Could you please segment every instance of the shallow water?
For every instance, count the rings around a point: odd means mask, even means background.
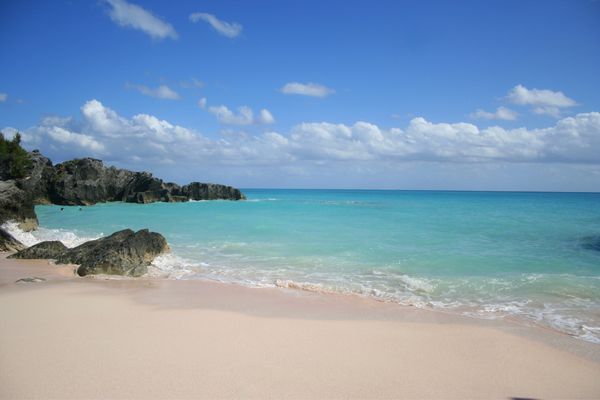
[[[268,190],[246,189],[247,202],[216,201],[142,205],[121,203],[99,204],[79,211],[79,207],[36,206],[41,228],[28,240],[60,239],[70,246],[126,228],[137,230],[147,228],[165,235],[174,255],[158,258],[150,269],[152,274],[179,279],[199,279],[239,283],[252,286],[278,286],[318,291],[350,293],[402,304],[483,318],[511,317],[528,324],[539,324],[586,340],[600,343],[600,194],[474,192],[300,190]]]

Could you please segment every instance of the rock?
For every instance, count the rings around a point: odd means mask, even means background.
[[[16,239],[8,232],[0,227],[0,252],[17,252],[26,248],[26,246]]]
[[[174,183],[166,183],[162,180],[154,177],[148,172],[135,172],[123,169],[109,168],[104,165],[101,160],[90,158],[76,159],[52,166],[52,162],[37,151],[29,152],[30,157],[34,162],[34,167],[29,177],[22,181],[21,186],[33,195],[35,205],[47,204],[68,205],[91,205],[104,202],[121,201],[143,204],[157,202],[182,202],[190,200],[213,200],[217,199],[232,200],[246,199],[239,190],[228,186],[195,182],[182,188]]]
[[[44,241],[29,247],[14,254],[8,257],[12,259],[51,259],[56,260],[62,257],[68,249],[62,242],[58,241]]]
[[[129,185],[134,184],[140,173],[124,170],[118,170],[114,167],[108,168],[99,160],[90,158],[85,158],[68,161],[55,166],[55,175],[49,186],[49,197],[53,205],[87,205],[122,200],[123,194]]]
[[[16,281],[15,281],[16,283],[21,282],[30,283],[46,281],[46,279],[37,277],[33,277],[29,278],[23,278]]]
[[[38,227],[39,223],[35,213],[33,200],[30,193],[21,189],[17,185],[17,181],[13,180],[0,181],[0,226],[7,221],[13,221],[18,223],[20,228],[24,231],[30,231]]]
[[[56,173],[51,160],[40,154],[38,150],[34,150],[33,152],[28,153],[29,157],[33,162],[33,168],[27,177],[19,182],[20,188],[30,193],[33,199],[34,205],[48,205],[52,204],[49,195],[49,189]]]
[[[237,189],[233,188],[230,186],[219,185],[208,183],[193,182],[193,183],[184,186],[181,190],[182,195],[186,197],[190,200],[214,200],[218,199],[233,200],[241,200],[247,198]]]
[[[129,229],[114,233],[108,237],[84,243],[72,249],[67,250],[56,263],[61,264],[80,264],[77,273],[81,276],[93,274],[106,274],[138,277],[147,273],[147,267],[158,255],[170,253],[170,249],[164,237],[158,233],[151,232],[147,229],[141,230],[135,233]]]

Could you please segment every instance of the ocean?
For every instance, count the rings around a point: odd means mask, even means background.
[[[537,325],[557,330],[584,340],[600,343],[600,193],[451,192],[447,191],[279,190],[243,189],[247,201],[206,201],[168,204],[160,203],[141,205],[116,202],[84,207],[36,206],[41,228],[31,234],[11,230],[28,245],[43,240],[60,240],[71,247],[84,241],[108,235],[125,228],[136,230],[147,228],[166,237],[173,254],[157,258],[149,270],[150,275],[173,279],[197,279],[240,284],[258,287],[277,287],[362,296],[388,302],[480,318],[511,318],[528,325]]]

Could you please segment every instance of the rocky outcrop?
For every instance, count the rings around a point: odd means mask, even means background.
[[[0,181],[0,226],[8,221],[13,221],[19,224],[20,229],[24,231],[30,231],[38,227],[38,220],[34,210],[34,204],[32,196],[29,192],[23,190],[18,187],[18,182],[14,180],[8,180],[6,181]]]
[[[0,229],[0,252],[16,252],[22,250],[26,248],[26,246],[16,239],[8,232],[1,228]]]
[[[38,150],[28,153],[29,157],[33,162],[33,166],[27,177],[19,182],[19,186],[24,190],[31,194],[33,200],[35,205],[48,205],[52,204],[49,197],[50,187],[56,173],[51,160],[40,154]]]
[[[193,182],[193,183],[184,186],[181,190],[181,194],[189,200],[209,200],[224,199],[237,200],[246,199],[240,191],[229,186],[219,185],[208,183]]]
[[[59,259],[68,249],[62,242],[58,241],[44,241],[19,251],[7,258],[20,259]]]
[[[162,180],[154,177],[148,172],[137,172],[105,166],[101,160],[90,158],[76,159],[52,166],[52,162],[48,158],[44,157],[37,150],[30,153],[30,157],[34,162],[34,167],[28,178],[22,182],[22,187],[32,194],[35,205],[47,204],[68,205],[91,205],[104,202],[121,201],[143,204],[157,202],[182,202],[192,200],[239,200],[246,198],[238,189],[222,185],[196,182],[182,187],[174,183],[166,183]]]
[[[156,257],[163,254],[170,253],[170,249],[164,237],[158,233],[150,232],[146,229],[137,232],[127,229],[115,233],[107,237],[87,242],[72,249],[67,248],[59,242],[43,242],[8,257],[17,259],[24,258],[55,259],[57,264],[75,264],[79,265],[77,272],[81,277],[92,274],[100,274],[117,275],[138,277],[147,273],[147,267]]]

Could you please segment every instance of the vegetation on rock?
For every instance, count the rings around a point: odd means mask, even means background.
[[[21,140],[21,136],[19,132],[17,132],[12,140],[7,140],[2,132],[0,132],[0,178],[4,180],[22,178],[26,176],[33,166],[33,162],[29,157],[27,151],[22,148],[20,144]]]

